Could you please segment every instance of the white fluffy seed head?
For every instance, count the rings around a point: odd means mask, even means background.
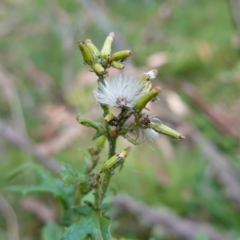
[[[119,108],[132,108],[138,100],[141,97],[146,93],[143,91],[144,87],[144,83],[141,83],[143,82],[137,80],[130,76],[124,76],[120,75],[111,79],[104,79],[103,82],[99,82],[98,90],[94,91],[95,100],[99,103],[102,104],[112,106]]]
[[[144,143],[150,143],[154,141],[159,135],[157,132],[150,128],[145,128],[147,129],[141,128],[139,128],[137,132],[138,135],[136,139],[134,139],[138,142],[142,143],[146,142]]]

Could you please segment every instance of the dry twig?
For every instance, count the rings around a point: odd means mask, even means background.
[[[60,164],[54,159],[49,156],[44,152],[38,148],[38,146],[29,139],[22,135],[14,129],[8,124],[1,120],[0,121],[0,135],[1,135],[6,139],[18,147],[26,150],[32,154],[37,160],[49,169],[55,171],[59,171],[61,168]]]
[[[178,217],[177,215],[169,211],[166,211],[166,208],[157,207],[157,208],[150,207],[141,202],[134,199],[128,196],[124,195],[119,195],[113,199],[113,204],[115,209],[118,209],[118,211],[124,211],[133,215],[138,219],[144,220],[146,222],[150,225],[163,227],[170,232],[187,240],[191,240],[195,238],[198,233],[204,233],[208,236],[210,240],[230,240],[231,238],[224,235],[212,227],[206,224],[198,223],[191,220],[186,219]]]

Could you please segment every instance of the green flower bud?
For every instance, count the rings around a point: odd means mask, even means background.
[[[152,100],[152,98],[153,98],[159,94],[161,90],[160,87],[156,87],[150,91],[140,98],[135,105],[134,108],[136,111],[140,111],[146,106],[148,102]]]
[[[90,39],[87,39],[86,41],[85,39],[85,43],[89,49],[93,57],[93,60],[97,60],[99,58],[100,54],[100,53],[97,47],[92,43]]]
[[[116,154],[108,160],[105,163],[101,171],[99,172],[101,173],[107,171],[111,169],[114,169],[120,165],[128,155],[130,150],[130,147],[129,147],[125,149],[124,150],[117,154]]]
[[[116,61],[113,61],[111,64],[112,67],[118,69],[122,70],[124,67],[125,66],[121,63]]]
[[[107,123],[108,122],[112,121],[115,117],[112,113],[110,113],[106,115],[104,119]]]
[[[92,67],[95,72],[99,75],[103,75],[104,71],[104,69],[101,64],[97,63],[95,63]]]
[[[180,133],[165,125],[161,124],[157,123],[159,124],[150,123],[149,126],[151,128],[155,131],[161,134],[163,134],[171,137],[175,139],[185,139],[185,137],[180,134]]]
[[[83,42],[78,42],[79,49],[81,50],[83,58],[86,64],[91,65],[92,65],[93,59],[92,55],[89,49],[85,43]]]
[[[88,152],[92,155],[93,155],[95,151],[93,147],[91,146],[89,147],[88,148]]]
[[[102,57],[107,58],[108,56],[109,54],[110,56],[111,51],[111,47],[114,35],[114,34],[112,31],[107,37],[105,41],[101,50],[101,53]]]
[[[97,143],[98,148],[103,148],[103,147],[105,143],[106,139],[107,138],[103,135],[99,137]]]
[[[131,55],[131,51],[129,50],[122,50],[124,51],[120,51],[115,53],[111,55],[111,59],[114,61],[125,60],[125,58],[129,57]]]

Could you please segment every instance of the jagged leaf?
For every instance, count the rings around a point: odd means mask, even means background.
[[[109,231],[110,225],[110,221],[103,217],[92,211],[92,213],[86,217],[83,217],[80,221],[76,222],[69,227],[64,234],[61,240],[83,240],[87,238],[94,240],[96,239],[113,240]]]
[[[65,186],[69,186],[76,185],[82,183],[86,181],[86,177],[82,174],[76,171],[73,167],[66,163],[62,163],[62,170],[59,172],[63,180],[64,187]]]
[[[26,164],[23,164],[19,166],[18,166],[12,170],[7,174],[7,180],[11,180],[21,173],[26,169],[30,167],[29,163],[24,163]]]
[[[83,216],[87,216],[87,215],[91,214],[92,210],[89,206],[85,206],[79,205],[81,206],[75,206],[73,209],[79,214]]]
[[[25,195],[26,194],[34,192],[47,192],[57,197],[59,197],[70,207],[73,201],[73,194],[72,194],[74,190],[73,187],[64,187],[61,181],[57,179],[54,179],[50,173],[44,168],[39,166],[33,166],[33,168],[39,178],[38,184],[36,185],[20,185],[10,186],[6,188],[8,190],[20,193]]]

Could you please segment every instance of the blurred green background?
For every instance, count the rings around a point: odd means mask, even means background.
[[[58,219],[58,204],[55,199],[47,194],[34,194],[25,196],[7,191],[4,187],[16,184],[32,184],[38,182],[38,177],[31,171],[25,171],[14,179],[9,180],[7,175],[17,167],[39,161],[37,157],[21,145],[26,139],[30,139],[35,143],[34,147],[60,161],[67,162],[81,170],[87,155],[87,147],[92,145],[91,139],[92,131],[77,124],[75,118],[77,114],[95,120],[101,119],[101,111],[94,101],[92,91],[96,86],[96,78],[83,63],[77,42],[89,38],[100,48],[108,33],[112,31],[116,34],[113,50],[132,49],[132,55],[128,65],[126,61],[126,74],[131,72],[138,76],[153,68],[158,68],[159,75],[153,84],[161,86],[160,102],[150,105],[151,110],[166,124],[175,128],[188,138],[184,141],[175,141],[161,135],[158,141],[152,144],[133,148],[123,170],[114,174],[113,183],[118,192],[128,194],[152,206],[166,206],[181,217],[194,221],[208,224],[234,239],[240,239],[240,150],[239,146],[240,126],[239,122],[240,112],[240,2],[232,0],[157,0],[132,1],[122,0],[109,1],[105,0],[88,1],[84,0],[35,0],[1,0],[0,5],[0,177],[0,240],[9,239],[9,230],[19,228],[19,239],[28,240],[41,239],[41,230],[49,219]],[[141,233],[135,219],[123,214],[112,226],[113,235],[119,240],[121,235],[129,239],[184,239],[184,237],[171,233],[163,227],[158,232],[146,226]],[[36,209],[35,205],[31,208],[27,201],[39,204],[52,212],[55,217],[43,216]],[[21,136],[19,146],[17,136],[10,137],[6,136],[6,126],[10,127]],[[121,150],[127,143],[121,140],[117,149]],[[195,239],[209,239],[205,236],[200,237]],[[15,227],[12,219],[19,225]],[[116,73],[110,70],[110,75]]]

